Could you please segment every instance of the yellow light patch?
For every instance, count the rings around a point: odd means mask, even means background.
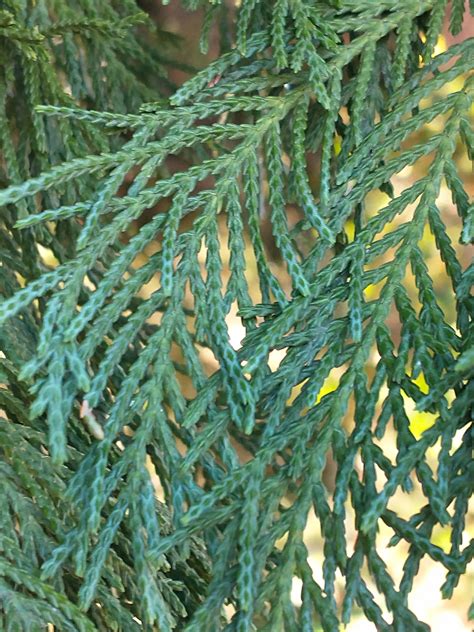
[[[350,219],[346,222],[345,226],[345,230],[347,234],[350,241],[354,241],[355,231],[355,225],[354,220]]]
[[[438,39],[437,43],[434,49],[434,55],[438,55],[446,51],[447,49],[447,45],[446,38],[442,35],[440,35]]]
[[[336,390],[338,386],[338,382],[333,376],[329,375],[326,379],[321,388],[316,399],[316,403],[319,403],[324,396]]]
[[[451,548],[451,544],[450,539],[452,530],[450,526],[446,526],[436,529],[436,530],[432,537],[432,540],[434,544],[441,548],[444,552],[448,553]]]
[[[413,381],[419,388],[425,395],[429,392],[429,388],[423,373],[420,373]]]
[[[49,249],[44,247],[40,244],[37,244],[37,248],[39,253],[45,264],[52,267],[56,267],[59,263],[58,259],[55,256],[53,252]]]
[[[369,300],[371,300],[377,297],[378,295],[378,288],[376,284],[369,284],[364,290],[364,297]]]
[[[437,415],[431,413],[414,411],[410,413],[407,411],[409,422],[409,428],[411,432],[412,432],[416,439],[419,439],[425,431],[433,426],[437,418]]]
[[[305,380],[305,382],[300,383],[295,386],[292,390],[289,397],[286,402],[287,407],[288,406],[292,404],[296,398],[301,392],[303,386],[307,380]]]

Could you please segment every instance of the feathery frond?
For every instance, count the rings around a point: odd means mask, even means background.
[[[137,42],[126,37],[134,16],[92,15],[85,1],[81,14],[37,28],[33,42],[30,28],[8,14],[2,34],[20,48],[20,56],[47,55],[37,42],[61,32],[67,64],[74,64],[74,38],[91,33],[91,56],[99,38],[122,34],[127,45],[111,62],[118,84],[100,88],[99,68],[88,67],[95,93],[92,99],[84,78],[73,90],[74,103],[57,88],[46,93],[26,74],[24,91],[34,116],[27,138],[4,143],[10,183],[0,194],[4,210],[1,320],[10,339],[26,349],[16,368],[9,359],[1,360],[11,393],[0,391],[8,420],[1,423],[5,505],[1,570],[5,621],[13,616],[27,630],[26,610],[61,629],[312,630],[316,622],[328,632],[349,621],[355,606],[380,630],[428,630],[410,609],[408,598],[422,558],[429,557],[446,569],[442,595],[450,598],[474,551],[462,538],[471,484],[469,425],[472,420],[472,266],[464,270],[459,252],[472,240],[472,209],[453,158],[457,151],[473,152],[468,118],[473,96],[473,39],[434,54],[446,10],[446,1],[321,2],[244,0],[237,15],[236,44],[162,101],[124,104],[113,95],[130,75],[120,54],[140,56]],[[441,309],[420,242],[429,228],[455,295],[456,324]],[[397,586],[382,558],[378,533],[381,524],[408,547],[402,580]],[[311,511],[318,517],[324,548],[323,582],[313,577],[303,532]],[[444,180],[452,193],[464,245],[453,246],[438,194]],[[420,485],[425,504],[407,516],[396,515],[391,499]],[[414,407],[433,415],[433,423],[418,437],[406,412]],[[237,312],[245,335],[238,349],[230,338],[229,314]],[[432,542],[434,525],[451,526],[449,551]],[[24,143],[35,143],[39,169],[24,171]],[[464,7],[454,1],[451,11],[451,32],[459,33]],[[268,226],[275,258],[285,263],[277,276],[262,233]],[[406,185],[400,173],[422,162],[424,175]],[[383,453],[379,441],[392,430],[396,445],[393,457]],[[325,483],[324,473],[330,451],[336,472],[333,490]],[[48,269],[35,244],[51,249],[59,263]],[[290,600],[294,577],[302,584],[302,607]],[[376,211],[365,202],[375,191],[385,200]],[[169,157],[182,157],[188,167],[174,172]],[[404,284],[412,274],[419,296],[410,296]],[[204,28],[209,29],[218,3],[211,2]],[[147,95],[134,84],[126,93],[141,100]],[[400,324],[399,339],[388,326],[394,313]],[[322,386],[336,373],[337,385],[327,394]],[[285,350],[278,367],[270,359],[274,350]],[[72,80],[81,69],[61,67]],[[339,577],[344,578],[342,604],[338,596]],[[153,279],[155,290],[145,298],[145,287]],[[447,86],[456,86],[442,99],[437,94]],[[437,446],[435,471],[429,453]],[[434,120],[441,131],[426,132]],[[217,367],[210,375],[205,357]],[[222,257],[229,251],[228,275]],[[157,480],[164,498],[155,497]]]

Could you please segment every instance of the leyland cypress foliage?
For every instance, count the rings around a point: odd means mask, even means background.
[[[441,596],[450,598],[474,551],[462,538],[473,480],[469,429],[473,403],[472,294],[473,266],[463,269],[462,252],[473,239],[473,209],[456,166],[455,153],[474,151],[468,116],[472,101],[474,40],[466,40],[441,53],[434,51],[448,10],[446,0],[243,0],[235,13],[228,2],[183,1],[189,10],[204,7],[202,49],[214,24],[222,30],[220,55],[176,90],[167,77],[166,36],[133,3],[48,0],[34,2],[0,1],[1,264],[1,420],[0,630],[87,630],[288,631],[337,630],[357,609],[380,630],[428,630],[410,609],[408,599],[422,560],[430,557],[447,572]],[[440,306],[420,241],[431,230],[455,300],[456,322],[452,324]],[[382,559],[378,529],[383,523],[392,533],[391,544],[407,543],[402,579],[396,583]],[[303,531],[312,510],[319,521],[324,550],[323,582],[313,576]],[[451,241],[438,197],[445,181],[459,216],[459,245]],[[401,516],[393,509],[393,496],[420,486],[425,504]],[[413,433],[406,410],[413,405],[436,416],[433,424],[420,436]],[[246,333],[239,349],[229,339],[229,314],[237,312]],[[461,31],[465,2],[456,0],[450,4],[450,32]],[[437,525],[450,525],[451,541],[448,551],[432,542]],[[398,174],[421,162],[423,176],[406,184]],[[294,577],[302,582],[300,608],[289,598]],[[278,275],[269,252],[269,234],[285,271]],[[323,475],[330,454],[336,474],[333,486]],[[386,434],[396,445],[393,458],[380,448]],[[336,389],[323,395],[325,380],[337,371]],[[378,190],[385,201],[375,210],[366,200]],[[418,297],[406,291],[406,274],[414,275]],[[277,368],[270,357],[274,350],[285,350]],[[400,323],[399,334],[387,322],[395,313]],[[170,157],[181,158],[185,168],[173,169]],[[442,122],[440,132],[428,132],[432,121]],[[436,446],[436,468],[428,457]]]

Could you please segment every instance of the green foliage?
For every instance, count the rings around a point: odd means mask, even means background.
[[[355,607],[380,630],[426,630],[407,603],[422,558],[429,557],[447,570],[442,595],[450,598],[474,551],[462,539],[472,482],[469,425],[472,418],[472,265],[463,270],[461,251],[473,238],[473,211],[454,160],[455,152],[473,152],[468,116],[473,97],[472,38],[436,55],[434,51],[445,18],[446,2],[242,0],[235,24],[235,44],[176,90],[166,76],[166,60],[155,53],[169,36],[150,25],[138,38],[133,29],[146,18],[132,3],[41,1],[31,5],[18,1],[0,3],[2,190],[0,341],[0,409],[2,489],[0,629],[41,630],[50,622],[59,630],[313,630],[316,625],[329,632],[348,622]],[[441,309],[420,241],[429,227],[456,298],[455,326]],[[312,510],[319,521],[324,547],[323,582],[313,578],[303,531]],[[391,531],[391,545],[408,544],[401,582],[397,585],[382,560],[378,530],[383,523]],[[445,180],[459,215],[461,246],[453,247],[438,197]],[[392,497],[420,485],[426,503],[407,517],[393,511]],[[215,18],[231,16],[224,3],[184,2],[190,8],[206,5],[202,47]],[[420,437],[412,433],[407,406],[436,415],[434,423]],[[229,317],[236,312],[246,333],[238,350],[230,340]],[[432,541],[436,525],[452,527],[448,552]],[[400,172],[420,162],[425,174],[404,188]],[[460,31],[465,3],[452,3],[451,32]],[[294,577],[302,581],[302,606],[297,609],[289,597]],[[379,441],[392,432],[397,444],[394,459],[383,453]],[[337,475],[332,487],[324,476],[330,454]],[[376,191],[386,200],[377,211],[367,201]],[[405,278],[412,273],[419,297],[407,293]],[[337,388],[325,394],[324,383],[337,371]],[[426,133],[434,119],[443,121],[442,132]],[[277,368],[270,359],[274,350],[285,350]],[[394,313],[400,322],[400,336],[388,324]],[[271,248],[285,266],[277,276]],[[429,465],[433,446],[437,446],[436,471]],[[177,171],[171,156],[188,166]],[[458,86],[440,99],[440,89]],[[336,590],[343,577],[342,604]],[[382,283],[374,298],[368,290]],[[209,372],[209,356],[218,368]]]

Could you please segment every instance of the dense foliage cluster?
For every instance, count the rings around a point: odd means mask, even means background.
[[[450,598],[474,551],[462,538],[473,481],[469,432],[473,403],[473,265],[463,268],[462,252],[474,238],[473,210],[456,165],[455,154],[474,151],[468,116],[473,96],[473,39],[434,54],[447,12],[447,0],[242,0],[237,10],[219,0],[182,2],[189,10],[204,7],[201,48],[215,28],[221,33],[219,56],[177,89],[169,78],[170,58],[163,52],[172,37],[150,22],[132,1],[3,0],[0,4],[0,250],[0,382],[0,497],[0,630],[62,630],[313,631],[335,632],[357,609],[381,631],[428,630],[410,609],[409,596],[423,557],[445,566],[444,597]],[[453,324],[441,309],[420,242],[429,229],[452,287],[457,320]],[[407,544],[402,580],[396,584],[382,559],[378,531],[382,523],[392,532],[391,545]],[[317,516],[324,548],[322,583],[312,573],[303,531],[311,511]],[[459,244],[453,244],[437,199],[443,181],[448,186],[459,217]],[[426,504],[403,516],[392,509],[393,496],[420,486]],[[432,413],[436,421],[418,437],[412,432],[407,407]],[[451,33],[460,32],[466,3],[454,0],[449,7]],[[449,551],[435,544],[431,534],[439,524],[452,527]],[[240,347],[230,340],[229,321],[236,313],[245,333]],[[425,166],[422,177],[405,185],[399,174],[420,161]],[[388,432],[397,446],[394,459],[380,445]],[[301,581],[301,606],[290,599],[294,577]],[[406,289],[404,279],[410,272],[419,291],[415,301]],[[337,388],[325,394],[324,383],[336,373]],[[367,201],[377,190],[384,202],[375,209]],[[434,120],[443,121],[440,133],[426,131]],[[456,86],[441,98],[437,96],[444,86]],[[436,469],[427,457],[436,447]],[[326,476],[329,460],[336,477]]]

